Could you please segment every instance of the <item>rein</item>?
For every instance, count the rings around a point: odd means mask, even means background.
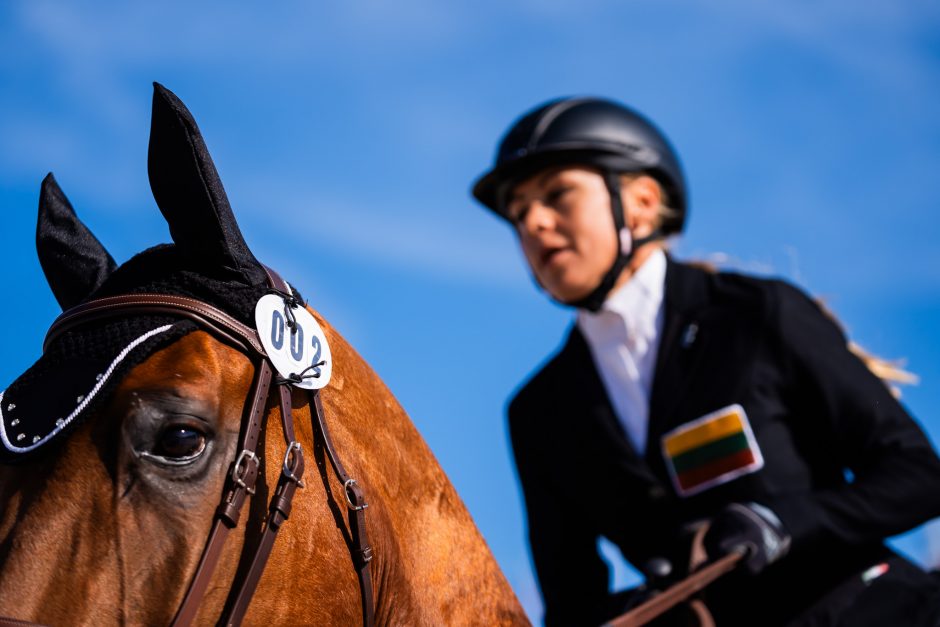
[[[304,458],[301,446],[295,437],[290,386],[293,378],[279,378],[255,330],[205,302],[183,297],[158,294],[135,294],[93,300],[64,312],[49,329],[44,344],[44,348],[56,337],[77,325],[103,318],[129,314],[170,314],[186,318],[245,353],[256,365],[251,398],[243,417],[237,457],[230,468],[213,524],[196,571],[172,623],[173,627],[185,627],[193,621],[206,594],[207,587],[218,564],[228,533],[237,526],[244,503],[254,494],[260,467],[260,458],[257,450],[266,407],[273,383],[276,387],[286,448],[281,472],[271,500],[261,536],[247,572],[239,578],[238,572],[218,624],[229,626],[239,625],[245,615],[271,553],[278,531],[290,514],[292,500],[297,487],[303,487]],[[325,413],[318,390],[308,390],[314,433],[319,432],[333,470],[342,484],[348,512],[354,565],[359,579],[364,627],[372,627],[374,620],[374,598],[369,564],[373,557],[373,550],[368,541],[365,516],[366,501],[358,483],[348,475],[334,449],[324,418]],[[271,288],[288,296],[291,288],[272,270],[266,268]],[[29,625],[33,623],[0,618],[0,625]],[[287,308],[297,305],[292,300],[285,296]]]
[[[636,627],[647,624],[702,590],[721,577],[735,569],[746,553],[746,549],[735,549],[730,553],[709,564],[629,611],[605,623],[602,627]],[[715,625],[706,608],[704,617],[699,612],[700,625]]]

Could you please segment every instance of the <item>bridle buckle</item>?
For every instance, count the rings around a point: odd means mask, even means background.
[[[301,488],[305,488],[305,485],[300,477],[296,476],[294,472],[302,460],[302,447],[300,443],[295,440],[289,444],[285,453],[282,470],[283,475],[289,480],[295,483]]]
[[[357,511],[363,510],[368,507],[368,504],[363,502],[360,506],[353,500],[357,501],[362,497],[353,490],[358,489],[358,484],[355,479],[350,478],[345,481],[343,485],[345,498],[346,498],[347,506],[350,510]]]
[[[251,450],[243,449],[239,454],[235,462],[232,473],[232,479],[236,486],[240,487],[246,490],[248,494],[254,495],[256,491],[253,480],[249,486],[244,479],[248,476],[249,470],[249,463],[254,463],[254,477],[257,478],[258,471],[260,467],[260,461],[257,455]]]

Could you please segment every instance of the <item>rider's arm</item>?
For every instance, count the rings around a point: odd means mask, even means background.
[[[923,432],[888,390],[847,347],[846,338],[833,320],[800,291],[782,282],[776,284],[775,328],[780,331],[775,339],[796,408],[792,419],[805,434],[813,434],[815,447],[825,446],[828,458],[847,471],[848,482],[807,494],[780,496],[763,503],[778,516],[793,539],[793,551],[810,543],[834,541],[858,545],[903,532],[940,514],[940,461]]]
[[[565,454],[542,406],[539,411],[518,398],[509,408],[510,433],[517,467],[525,498],[530,546],[545,606],[545,624],[549,627],[553,625],[595,624],[605,617],[603,609],[608,602],[608,570],[597,551],[597,533],[588,528],[582,500],[578,498]],[[597,612],[597,620],[592,619],[592,612]]]

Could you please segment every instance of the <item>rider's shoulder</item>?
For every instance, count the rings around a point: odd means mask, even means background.
[[[529,377],[521,383],[510,399],[507,412],[512,423],[526,421],[528,416],[543,412],[547,402],[557,403],[559,397],[568,387],[572,365],[572,361],[576,361],[576,353],[584,341],[575,327],[572,327],[562,346],[541,363]]]
[[[679,279],[685,283],[702,282],[706,285],[712,302],[743,305],[748,303],[765,308],[775,309],[781,306],[791,306],[795,303],[799,304],[816,302],[803,289],[786,279],[775,276],[758,275],[730,269],[718,269],[710,264],[692,261],[673,263],[674,275],[686,278]]]

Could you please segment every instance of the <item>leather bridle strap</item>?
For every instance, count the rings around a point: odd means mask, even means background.
[[[245,415],[237,456],[230,469],[226,486],[196,572],[172,624],[179,627],[189,625],[195,617],[216,568],[230,529],[237,526],[245,500],[254,493],[260,466],[257,448],[273,376],[272,367],[254,330],[207,303],[183,297],[158,294],[137,294],[111,297],[88,302],[64,313],[55,321],[47,334],[45,347],[58,336],[77,325],[108,317],[132,314],[166,314],[188,318],[223,340],[233,344],[247,354],[257,364],[250,404]]]
[[[705,588],[719,578],[735,569],[741,560],[744,554],[741,550],[736,550],[709,564],[624,614],[605,623],[602,627],[637,627],[647,624],[653,620]]]
[[[138,294],[104,298],[81,305],[64,313],[54,322],[47,335],[44,345],[74,326],[102,318],[131,314],[166,314],[188,318],[244,352],[257,364],[250,407],[245,417],[237,456],[231,467],[222,500],[219,506],[196,572],[173,622],[174,627],[188,626],[195,617],[218,563],[229,531],[238,524],[244,502],[255,490],[260,464],[257,448],[271,385],[275,375],[256,331],[207,303],[183,297],[157,294]],[[302,450],[295,437],[289,381],[278,380],[282,429],[287,447],[280,477],[271,500],[262,535],[246,575],[233,584],[234,601],[227,606],[219,623],[227,625],[240,624],[259,582],[280,527],[289,516],[292,499],[298,485],[302,486],[304,463]],[[374,619],[374,601],[369,565],[373,552],[367,538],[364,511],[366,504],[359,485],[345,471],[336,454],[323,418],[323,409],[317,391],[311,394],[311,408],[332,465],[343,486],[348,508],[354,560],[361,587],[363,622],[366,627],[371,627]],[[270,284],[288,299],[291,289],[277,274],[269,270]]]
[[[312,417],[316,419],[315,426],[321,434],[326,452],[336,475],[343,484],[344,494],[347,504],[352,544],[353,557],[360,583],[362,602],[363,621],[366,627],[374,626],[374,599],[370,563],[373,558],[373,550],[368,540],[365,517],[365,510],[368,506],[358,482],[348,475],[336,453],[324,420],[325,412],[322,405],[319,391],[311,391]]]
[[[66,311],[55,320],[47,333],[43,346],[44,351],[55,338],[76,326],[96,320],[130,313],[171,315],[190,319],[214,333],[223,340],[233,344],[251,357],[267,357],[255,330],[222,311],[204,302],[185,297],[160,294],[135,294],[102,298],[84,303]]]
[[[211,532],[195,574],[172,625],[182,627],[190,624],[195,617],[217,565],[229,531],[238,524],[242,508],[247,497],[254,494],[260,463],[256,452],[272,377],[272,368],[266,359],[261,361],[257,371],[247,425],[240,441],[239,453],[230,470],[223,498],[216,512]]]
[[[283,434],[287,447],[280,477],[271,500],[262,536],[247,574],[243,577],[233,604],[223,615],[219,623],[228,626],[240,624],[245,614],[262,575],[279,530],[290,514],[292,498],[297,487],[303,487],[304,458],[300,445],[296,440],[293,427],[291,393],[288,385],[279,385],[279,392]]]
[[[362,616],[364,627],[374,627],[374,597],[370,564],[373,557],[373,550],[368,540],[365,516],[365,510],[368,506],[363,493],[357,482],[349,476],[342,464],[333,444],[325,422],[325,412],[318,389],[309,391],[310,401],[311,420],[316,419],[315,426],[320,432],[328,458],[338,478],[342,483],[348,511],[353,558],[360,584]],[[285,458],[279,490],[285,479],[292,480],[292,475],[288,470],[288,462],[294,439],[293,426],[284,425],[284,435],[288,443],[288,452]],[[290,287],[272,269],[264,266],[271,284],[284,293],[290,294]],[[273,528],[270,544],[273,544],[273,533],[277,532],[278,525],[272,526],[281,514],[285,520],[288,514],[273,507],[276,499],[272,499],[271,522],[266,528],[267,532]],[[298,478],[297,482],[292,481],[283,486],[292,493],[298,483],[302,486]],[[282,408],[285,406],[285,385],[281,385]],[[286,398],[286,408],[290,409],[289,394]],[[291,414],[282,410],[282,416]],[[304,461],[300,458],[300,471]],[[261,546],[265,546],[266,534]]]

